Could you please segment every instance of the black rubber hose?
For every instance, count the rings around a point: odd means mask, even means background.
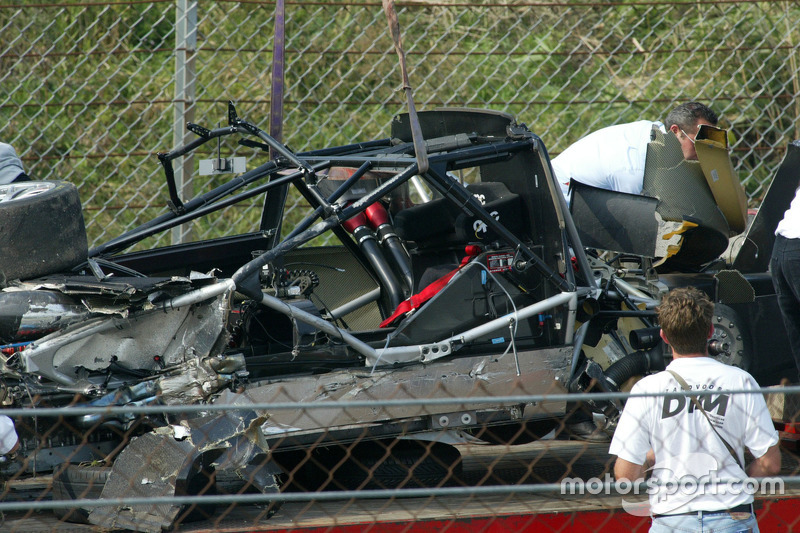
[[[389,300],[390,308],[395,309],[403,299],[403,293],[399,282],[395,276],[382,251],[372,230],[363,225],[358,227],[353,231],[353,235],[362,251],[372,267],[375,273],[381,281]]]
[[[401,241],[395,233],[394,229],[390,222],[389,214],[381,202],[375,202],[365,209],[364,213],[371,227],[375,230],[378,240],[393,261],[396,268],[402,279],[405,283],[406,291],[406,296],[410,296],[414,290],[414,280],[410,258]]]
[[[410,296],[414,289],[413,275],[409,257],[399,238],[394,232],[393,228],[388,224],[384,224],[377,229],[377,236],[379,241],[387,250],[397,266],[404,281]]]
[[[662,352],[661,345],[646,351],[637,351],[626,356],[609,366],[604,373],[609,386],[613,390],[618,390],[621,385],[631,377],[638,375],[643,375],[651,371],[660,371],[665,369],[665,363]]]
[[[648,328],[643,328],[631,331],[629,337],[630,345],[636,350],[648,350],[661,343],[660,332],[660,327],[650,327]]]

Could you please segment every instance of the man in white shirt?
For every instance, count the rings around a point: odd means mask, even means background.
[[[673,290],[664,297],[658,310],[662,339],[672,347],[673,359],[665,371],[643,378],[632,389],[631,394],[677,392],[688,386],[693,390],[714,390],[720,394],[697,396],[697,404],[689,397],[645,396],[628,398],[608,452],[617,456],[614,471],[617,480],[641,480],[649,469],[653,472],[648,487],[661,487],[649,493],[653,520],[650,533],[662,533],[673,531],[759,531],[752,509],[753,497],[744,486],[716,485],[713,480],[742,480],[752,477],[776,475],[780,470],[781,460],[777,435],[762,394],[730,394],[725,392],[760,388],[746,371],[716,361],[707,355],[707,343],[713,331],[712,320],[714,305],[704,293],[692,287]],[[744,448],[756,459],[744,471]]]
[[[0,185],[15,182],[29,180],[24,171],[21,160],[17,155],[15,149],[9,144],[0,142]]]
[[[647,150],[653,128],[657,126],[662,132],[670,131],[678,138],[685,160],[696,160],[695,139],[701,124],[716,126],[718,121],[716,113],[704,104],[697,102],[688,102],[678,106],[668,114],[665,123],[644,120],[607,127],[593,132],[574,143],[551,161],[553,170],[568,204],[570,200],[569,188],[572,179],[591,186],[625,193],[638,194],[642,193]],[[573,438],[597,442],[608,442],[606,431],[596,427],[591,415],[577,403],[570,402],[566,407],[570,414],[565,421],[565,432]]]
[[[550,162],[567,200],[570,181],[574,179],[584,184],[610,190],[635,194],[642,192],[647,146],[651,139],[651,132],[655,126],[663,131],[670,131],[679,139],[685,160],[697,160],[694,141],[701,124],[716,126],[719,118],[709,107],[697,102],[689,102],[680,105],[669,113],[664,123],[645,120],[611,126],[593,132],[574,143]]]
[[[770,268],[773,284],[797,368],[800,370],[800,187],[783,218],[776,228],[774,244],[770,262]],[[798,382],[797,376],[793,376],[793,381]]]
[[[0,455],[5,455],[14,452],[19,446],[19,440],[15,429],[13,420],[9,417],[4,415],[0,415]]]

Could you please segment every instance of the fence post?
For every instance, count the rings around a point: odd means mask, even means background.
[[[176,0],[175,85],[173,135],[173,148],[190,142],[192,135],[186,128],[186,123],[194,121],[195,109],[195,68],[197,37],[197,0]],[[176,186],[182,200],[193,198],[193,185],[191,177],[194,163],[192,153],[177,159],[175,171]],[[172,229],[172,243],[177,244],[190,240],[191,227],[184,225]]]

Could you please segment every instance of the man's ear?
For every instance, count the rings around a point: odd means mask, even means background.
[[[714,331],[714,328],[713,323],[712,323],[709,330],[708,337],[706,338],[710,339],[713,335]]]
[[[670,343],[665,334],[662,328],[661,330],[660,328],[659,333],[661,338],[665,343],[669,345]]]
[[[679,136],[678,135],[680,131],[680,127],[676,124],[672,124],[669,129],[671,132],[677,136]]]

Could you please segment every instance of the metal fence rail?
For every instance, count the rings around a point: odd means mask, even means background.
[[[644,530],[650,519],[627,512],[618,494],[563,494],[564,479],[600,480],[591,487],[611,490],[609,445],[562,440],[567,398],[551,395],[489,398],[496,408],[481,410],[483,361],[462,371],[478,384],[471,395],[442,383],[434,398],[413,397],[416,375],[380,381],[383,394],[332,372],[312,374],[316,382],[241,374],[220,362],[219,382],[192,381],[203,369],[190,357],[152,374],[109,370],[119,361],[109,348],[107,381],[81,390],[65,377],[57,387],[43,387],[28,375],[14,381],[15,349],[3,353],[10,379],[0,385],[0,400],[37,407],[12,411],[23,445],[17,459],[0,464],[8,482],[0,502],[8,531],[57,531],[78,519],[109,529],[191,529],[190,519],[206,520],[206,528],[364,527],[382,521],[425,523],[458,531],[463,516],[473,517],[472,529],[544,527],[566,532],[569,519],[611,530]],[[399,68],[380,1],[286,1],[285,26],[276,28],[278,2],[251,0],[86,0],[0,5],[1,140],[15,146],[32,178],[70,181],[79,187],[91,246],[100,244],[167,210],[168,191],[156,156],[194,138],[186,122],[212,128],[226,124],[229,100],[234,102],[241,117],[267,130],[282,106],[283,141],[295,152],[388,137],[392,118],[405,110]],[[757,206],[790,142],[798,137],[797,2],[580,2],[408,1],[396,2],[417,108],[474,107],[509,112],[544,140],[551,156],[598,127],[642,118],[659,119],[676,103],[697,99],[711,104],[729,130],[734,163],[753,206]],[[259,228],[261,214],[257,197],[142,243],[142,247],[231,235]],[[788,487],[779,497],[762,499],[763,530],[797,529],[793,506],[800,460],[788,452],[782,478]],[[198,157],[175,162],[180,197],[187,199],[220,183],[217,174],[199,175]],[[200,148],[199,157],[244,155],[251,166],[267,157],[255,144],[239,145],[227,140]],[[205,404],[212,389],[241,401],[243,392],[274,400],[261,405],[214,407]],[[786,406],[779,417],[790,445],[797,409]],[[344,388],[366,401],[313,403]],[[199,405],[151,406],[171,395],[155,388],[171,382],[174,403],[186,403],[184,393]],[[129,407],[82,410],[87,398]],[[163,326],[149,310],[137,334]],[[285,79],[273,78],[274,60],[283,50]],[[348,360],[359,380],[379,379]],[[521,423],[528,403],[544,416]],[[110,381],[121,397],[96,396]],[[292,231],[298,209],[283,218],[283,230]],[[49,412],[42,405],[68,403],[78,390],[71,407]],[[114,311],[133,321],[145,317],[121,308]],[[295,351],[286,351],[286,364],[294,375]],[[153,288],[146,302],[164,303]],[[556,348],[575,358],[579,352],[560,345]],[[107,515],[109,502],[125,516]],[[428,382],[440,385],[434,369]],[[96,327],[112,329],[110,318]],[[272,100],[281,88],[281,107]]]
[[[578,3],[408,0],[396,2],[418,109],[458,105],[509,111],[543,138],[552,156],[583,135],[602,126],[643,118],[662,119],[673,105],[693,98],[710,103],[730,130],[735,166],[754,207],[763,195],[789,141],[798,138],[798,39],[795,30],[800,8],[795,1],[741,1]],[[135,2],[90,0],[0,5],[3,44],[0,61],[2,140],[15,146],[33,178],[66,180],[79,185],[91,244],[103,242],[165,210],[167,194],[154,153],[167,151],[186,138],[186,121],[212,126],[224,122],[226,101],[235,100],[242,116],[266,129],[269,120],[276,1],[139,0]],[[380,1],[335,1],[286,2],[283,140],[296,152],[386,136],[392,116],[403,110],[399,71]],[[214,224],[195,229],[194,238],[218,236],[257,225],[257,210],[241,209]],[[182,193],[189,198],[212,179],[188,175],[197,161],[188,161]],[[172,238],[183,240],[191,233],[187,227]]]
[[[351,413],[355,422],[359,410],[367,406],[392,418],[399,408],[428,404],[433,414],[436,406],[447,405],[454,412],[480,404],[560,402],[566,399],[625,400],[627,393],[555,394],[401,400],[360,400],[305,403],[281,402],[232,407],[228,405],[89,407],[77,404],[66,408],[6,409],[15,421],[22,445],[16,457],[4,458],[0,468],[6,481],[0,506],[5,515],[2,531],[96,530],[111,524],[101,513],[113,513],[115,529],[158,532],[166,524],[178,531],[217,528],[235,532],[262,529],[382,527],[387,524],[426,527],[445,524],[457,531],[548,527],[553,531],[590,530],[602,526],[619,530],[646,528],[651,518],[637,506],[654,489],[647,482],[627,483],[613,479],[614,456],[608,455],[608,444],[563,440],[563,413],[554,409],[552,422],[543,419],[519,425],[516,432],[500,431],[498,427],[401,434],[401,438],[373,439],[367,427],[347,439],[329,441],[322,421],[319,433],[305,446],[292,445],[292,429],[258,438],[251,434],[245,441],[225,440],[225,447],[241,448],[244,441],[263,447],[267,454],[253,454],[250,466],[226,464],[224,454],[196,461],[215,447],[212,437],[203,443],[203,430],[209,437],[223,433],[226,418],[245,420],[249,411],[261,413],[260,422],[281,411],[324,418],[320,413]],[[759,479],[755,492],[761,528],[766,531],[791,531],[798,526],[796,512],[788,512],[800,491],[800,456],[790,428],[779,426],[784,432],[783,469],[779,477]],[[799,387],[764,389],[773,414],[781,417],[796,409]],[[143,455],[132,461],[125,450],[155,434]],[[263,490],[264,470],[277,481],[271,490]],[[91,429],[77,429],[84,417],[97,416]],[[183,453],[174,465],[163,459],[173,457],[176,449]],[[660,394],[671,399],[682,398],[685,392]],[[173,425],[152,425],[152,421],[172,419]],[[701,400],[717,391],[697,391]],[[728,390],[730,395],[754,393]],[[215,420],[211,425],[197,421]]]

